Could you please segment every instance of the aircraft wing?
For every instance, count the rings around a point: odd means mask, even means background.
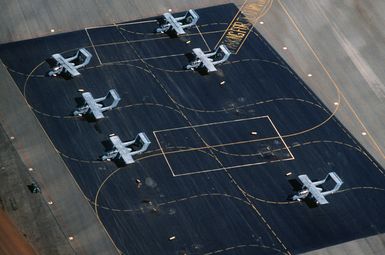
[[[77,70],[72,63],[68,62],[64,57],[59,54],[53,54],[52,56],[56,61],[58,63],[68,72],[73,76],[77,76],[81,74],[77,71]]]
[[[110,140],[116,149],[117,149],[120,156],[124,161],[127,164],[135,163],[134,162],[133,158],[131,154],[131,149],[125,147],[119,137],[115,135],[110,137]]]
[[[207,69],[208,72],[213,72],[217,70],[214,65],[208,57],[206,57],[206,56],[200,48],[194,48],[193,51],[197,58],[201,60],[203,64]]]
[[[82,93],[82,95],[85,101],[90,108],[91,111],[95,118],[96,119],[100,119],[104,118],[104,116],[100,108],[97,104],[95,100],[90,92],[84,92],[86,93]]]
[[[301,175],[297,177],[299,178],[299,179],[302,183],[309,191],[313,198],[320,204],[328,204],[328,202],[325,198],[325,197],[321,192],[313,183],[308,177],[307,175]]]
[[[164,17],[169,23],[179,36],[179,34],[185,34],[185,32],[184,30],[178,21],[169,13],[164,13],[163,15]]]

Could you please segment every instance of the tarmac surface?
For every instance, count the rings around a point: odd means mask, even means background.
[[[257,31],[253,30],[237,55],[232,55],[228,62],[220,67],[217,73],[205,75],[181,68],[188,62],[185,54],[193,48],[212,49],[238,10],[233,4],[198,10],[201,17],[198,26],[186,36],[178,39],[152,33],[156,23],[152,20],[89,29],[0,46],[0,56],[33,111],[116,245],[123,253],[148,254],[161,251],[162,254],[252,254],[300,253],[384,232],[385,226],[382,213],[385,205],[385,182],[383,169],[334,117],[339,105],[330,111],[305,84]],[[292,190],[293,177],[285,177],[286,172],[292,172],[294,176],[305,173],[315,179],[323,178],[329,171],[336,171],[344,181],[343,190],[327,198],[330,204],[312,209],[305,204],[286,201]],[[103,143],[111,133],[117,134],[124,140],[130,140],[140,131],[146,132],[152,142],[150,151],[137,158],[137,163],[123,167],[97,160],[106,150]],[[110,88],[116,88],[122,98],[118,109],[106,113],[107,119],[95,123],[69,115],[75,108],[80,88],[102,97]],[[83,70],[81,76],[71,80],[49,78],[45,76],[49,68],[45,60],[51,54],[59,52],[68,56],[84,46],[94,54],[92,63]],[[143,185],[138,187],[135,179],[140,179]],[[257,132],[256,138],[250,132]]]

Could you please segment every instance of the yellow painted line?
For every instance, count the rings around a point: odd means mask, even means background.
[[[161,153],[163,156],[173,176],[175,177],[175,174],[171,166],[171,165],[168,160],[163,149],[163,147],[162,147],[160,142],[156,134],[156,132],[153,132],[155,138],[161,151]]]
[[[338,85],[337,85],[335,81],[316,53],[302,32],[292,17],[289,13],[286,7],[282,4],[281,0],[277,0],[279,4],[293,25],[294,27],[300,35],[300,36],[308,47],[328,77],[336,88],[337,88],[339,96],[341,96],[347,104],[348,107],[356,118],[367,134],[370,139],[372,143],[381,155],[383,159],[385,157],[384,153],[373,137],[368,131],[368,130],[358,115],[344,95],[340,90]]]
[[[233,17],[232,21],[231,21],[226,29],[224,34],[222,35],[217,44],[215,47],[215,48],[218,47],[218,46],[220,42],[226,34],[226,31],[229,30],[229,29],[234,21],[238,16],[245,5],[248,1],[249,0],[245,0],[241,7],[239,9],[235,16]]]
[[[240,49],[243,45],[246,40],[253,29],[256,22],[268,12],[272,6],[273,0],[260,0],[253,3],[248,3],[245,1],[235,16],[218,42],[215,47],[216,48],[221,44],[225,44],[232,54],[237,54]]]
[[[242,47],[247,38],[253,29],[256,24],[257,24],[258,20],[262,18],[262,17],[266,15],[271,8],[273,3],[273,0],[271,0],[268,7],[257,17],[256,18],[253,23],[251,28],[246,36],[245,40],[243,40],[243,41],[239,47],[235,54],[237,54]]]

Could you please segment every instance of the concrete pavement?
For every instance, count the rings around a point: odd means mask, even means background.
[[[382,13],[385,8],[383,1],[338,0],[312,1],[298,0],[287,1],[275,0],[269,12],[263,19],[265,24],[256,26],[263,35],[331,110],[336,110],[336,116],[378,161],[385,167],[384,153],[385,143],[384,131],[385,110],[383,93],[385,77],[381,70],[385,52],[380,50],[385,37],[385,33],[382,28],[385,23]],[[37,4],[25,0],[11,2],[2,0],[3,11],[0,19],[2,23],[0,42],[16,41],[51,34],[52,27],[57,32],[64,32],[102,24],[131,20],[160,14],[170,8],[179,11],[193,7],[218,4],[223,1],[195,1],[193,5],[188,1],[141,1],[137,0],[129,2],[116,0],[106,3],[99,1],[69,1],[63,2],[41,1]],[[334,254],[325,252],[315,254]]]
[[[0,121],[8,137],[13,137],[13,145],[26,165],[25,171],[30,168],[34,169],[30,176],[40,185],[43,197],[46,202],[52,201],[53,203],[49,208],[56,220],[61,232],[65,237],[74,254],[118,254],[117,250],[103,227],[97,219],[94,212],[70,173],[66,166],[32,112],[21,93],[2,63],[1,62],[0,71],[2,79],[0,86],[0,100],[1,110]],[[74,240],[69,240],[71,236]]]

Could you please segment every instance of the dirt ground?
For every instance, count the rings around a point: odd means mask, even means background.
[[[35,255],[37,254],[23,236],[17,229],[4,212],[0,209],[0,255]]]

